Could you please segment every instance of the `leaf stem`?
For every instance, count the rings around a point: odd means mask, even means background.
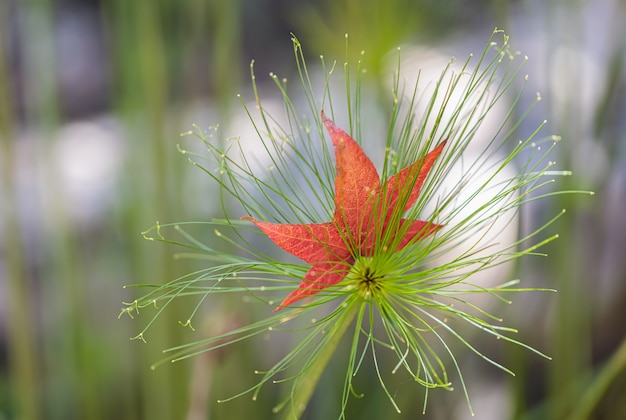
[[[310,368],[302,378],[294,392],[291,405],[291,410],[285,413],[284,420],[300,419],[310,400],[323,372],[334,353],[348,327],[352,322],[360,305],[353,301],[345,307],[340,316],[328,332],[328,338],[321,346],[315,361]]]

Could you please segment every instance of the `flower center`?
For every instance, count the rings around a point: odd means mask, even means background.
[[[360,257],[355,262],[347,277],[351,280],[364,297],[369,297],[382,292],[385,275],[377,268],[375,259],[370,257]]]

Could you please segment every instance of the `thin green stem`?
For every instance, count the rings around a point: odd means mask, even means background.
[[[292,400],[291,409],[285,414],[284,419],[287,420],[300,419],[325,369],[336,350],[349,325],[351,324],[357,312],[359,305],[354,303],[346,307],[342,315],[328,332],[328,338],[318,350],[319,352],[316,358],[316,362],[312,365],[310,369],[298,384],[298,388],[294,393]]]

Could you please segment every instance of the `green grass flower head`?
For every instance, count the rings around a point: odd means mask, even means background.
[[[512,374],[508,369],[481,353],[468,339],[475,331],[520,345],[544,357],[548,357],[511,337],[517,332],[472,299],[479,293],[507,303],[507,293],[542,289],[518,288],[518,281],[506,278],[491,286],[474,282],[476,275],[486,269],[537,253],[537,249],[558,236],[540,236],[559,214],[529,235],[506,243],[497,241],[498,229],[516,223],[521,205],[557,193],[548,188],[553,176],[568,174],[552,170],[554,163],[547,160],[556,138],[536,139],[540,126],[523,140],[518,139],[520,124],[532,107],[519,111],[519,100],[526,80],[520,74],[525,58],[511,51],[507,36],[496,30],[476,63],[473,56],[455,68],[452,59],[436,80],[426,82],[431,88],[427,96],[419,82],[406,86],[399,63],[387,99],[372,100],[383,108],[377,115],[388,123],[381,162],[363,151],[371,124],[362,114],[368,74],[358,61],[345,60],[342,76],[334,62],[330,66],[321,58],[323,81],[320,87],[314,82],[298,39],[293,38],[300,92],[306,103],[305,110],[298,109],[286,81],[271,73],[285,108],[281,115],[268,113],[258,92],[253,65],[251,71],[256,110],[243,105],[255,129],[264,158],[257,160],[238,138],[219,141],[214,131],[194,131],[207,150],[203,153],[179,149],[219,185],[223,217],[209,221],[158,225],[143,233],[145,238],[177,244],[192,251],[183,255],[208,260],[208,266],[164,285],[157,285],[147,294],[128,304],[123,312],[132,315],[148,305],[159,309],[137,338],[143,339],[153,320],[177,298],[197,299],[184,326],[203,313],[203,303],[241,293],[240,311],[249,311],[259,318],[232,330],[169,349],[166,361],[176,361],[268,334],[298,334],[300,341],[278,358],[255,385],[223,402],[251,392],[256,399],[265,383],[287,383],[289,392],[275,408],[289,418],[301,418],[331,359],[345,360],[336,412],[340,418],[346,417],[349,399],[360,396],[354,379],[370,364],[392,411],[402,409],[388,383],[389,376],[402,374],[411,379],[405,386],[423,390],[422,412],[426,411],[429,392],[438,388],[452,390],[454,375],[472,412],[468,391],[453,348],[461,344],[487,362]],[[495,109],[505,108],[504,116],[470,160],[468,152],[483,121]],[[343,79],[345,89],[339,94],[333,86],[335,78]],[[508,90],[516,89],[512,103],[503,100]],[[461,175],[450,181],[452,168],[462,167]],[[390,356],[394,361],[390,370],[386,366]]]

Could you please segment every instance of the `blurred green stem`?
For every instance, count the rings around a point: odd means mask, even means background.
[[[360,305],[352,304],[345,308],[344,312],[331,329],[327,332],[328,338],[320,348],[318,357],[304,376],[291,402],[292,409],[285,414],[284,419],[287,420],[300,419],[309,402],[318,383],[322,375],[348,327],[352,322]]]
[[[239,0],[224,1],[214,0],[209,3],[212,17],[212,24],[214,28],[213,39],[213,51],[212,70],[214,75],[212,82],[218,102],[219,112],[223,114],[221,120],[228,120],[230,115],[231,103],[234,97],[233,92],[240,84],[241,74],[239,70],[240,66],[239,48],[242,29],[240,23],[240,15],[241,9]]]
[[[7,293],[5,297],[9,319],[7,323],[8,335],[8,355],[12,394],[9,398],[15,418],[32,419],[39,418],[40,389],[38,383],[38,363],[34,316],[35,311],[30,298],[29,282],[27,277],[23,242],[21,230],[19,202],[17,198],[15,144],[13,126],[14,116],[12,110],[12,102],[8,66],[5,60],[7,55],[0,53],[0,183],[0,190],[4,191],[3,199],[4,215],[3,227],[4,235],[0,237],[1,247],[5,254],[3,260],[5,264],[7,283]],[[9,6],[3,2],[0,6],[0,25],[8,28]]]
[[[0,179],[4,185],[0,186],[6,200],[3,227],[5,232],[2,237],[7,283],[7,294],[5,298],[8,309],[8,354],[12,393],[9,400],[14,402],[14,412],[16,418],[33,419],[39,418],[38,411],[40,392],[37,379],[38,363],[36,352],[37,345],[35,335],[33,315],[35,311],[31,304],[29,285],[26,275],[22,236],[20,231],[19,206],[16,193],[14,147],[14,143],[7,83],[6,67],[3,60],[4,55],[0,54]]]
[[[624,338],[619,348],[613,355],[611,359],[606,363],[590,386],[586,387],[586,390],[583,395],[578,401],[578,405],[571,411],[571,419],[578,420],[582,420],[592,418],[593,411],[618,375],[626,369],[626,338]]]

